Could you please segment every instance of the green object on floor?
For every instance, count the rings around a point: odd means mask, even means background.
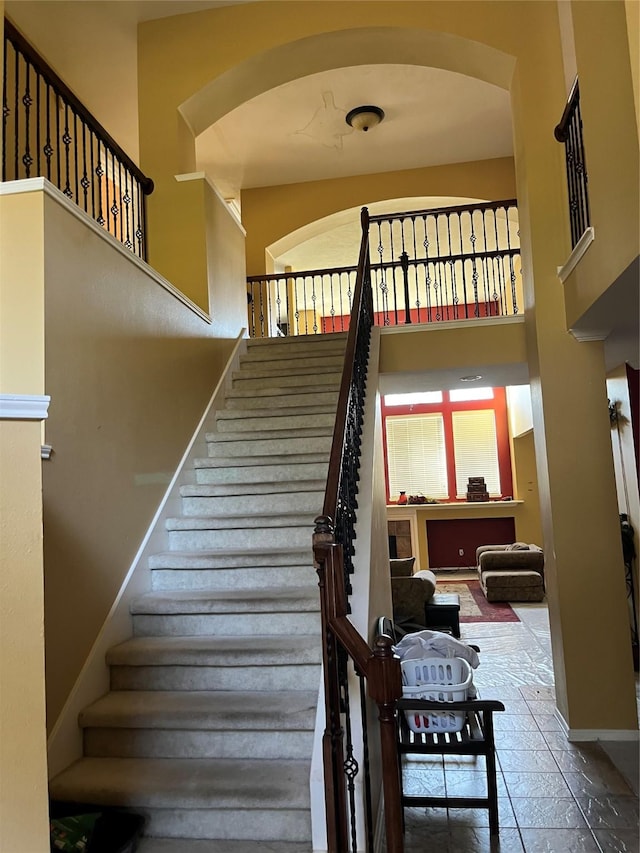
[[[51,844],[51,850],[63,853],[83,853],[88,849],[88,845],[96,823],[102,813],[89,813],[69,816],[51,820],[50,824]]]

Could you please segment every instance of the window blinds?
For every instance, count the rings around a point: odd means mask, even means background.
[[[442,499],[448,498],[444,427],[442,413],[420,415],[388,416],[386,420],[387,454],[389,481],[389,496],[391,500],[396,500],[401,490],[411,494],[422,494],[426,496]]]
[[[494,410],[454,411],[452,415],[457,498],[466,497],[468,478],[474,476],[483,476],[489,495],[497,496],[501,495],[495,414]]]

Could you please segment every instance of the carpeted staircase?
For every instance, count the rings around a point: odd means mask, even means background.
[[[112,691],[83,711],[79,721],[84,733],[84,757],[51,781],[51,798],[129,807],[148,817],[146,835],[166,840],[145,839],[141,851],[200,851],[202,843],[168,839],[218,839],[206,843],[207,852],[264,849],[303,853],[311,848],[309,776],[320,674],[321,649],[317,580],[312,563],[311,540],[314,517],[321,513],[346,337],[338,335],[250,341],[222,410],[215,413],[215,429],[207,434],[208,458],[193,460],[196,484],[180,488],[181,514],[167,522],[167,550],[151,557],[152,591],[132,605],[133,638],[108,651]]]

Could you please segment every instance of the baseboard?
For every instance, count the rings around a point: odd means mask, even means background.
[[[555,716],[561,726],[563,732],[569,741],[576,743],[584,742],[611,741],[640,742],[640,731],[637,729],[630,730],[614,729],[573,729],[569,727],[561,713],[556,709]]]

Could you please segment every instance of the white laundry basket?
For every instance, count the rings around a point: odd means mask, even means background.
[[[470,665],[463,658],[425,658],[401,662],[404,697],[442,702],[466,701],[468,689],[472,682],[473,676]],[[404,711],[408,726],[414,733],[441,732],[457,732],[463,728],[466,714],[462,711],[429,711]]]

